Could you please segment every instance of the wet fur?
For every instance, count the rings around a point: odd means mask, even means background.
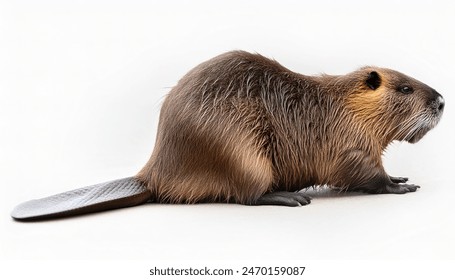
[[[343,76],[305,76],[290,71],[274,61],[259,55],[236,51],[221,55],[201,64],[186,74],[170,92],[162,106],[155,148],[149,161],[137,176],[150,189],[154,201],[168,203],[227,202],[253,204],[264,194],[277,191],[296,191],[312,186],[327,185],[340,190],[359,190],[378,193],[385,191],[383,187],[392,183],[382,166],[381,155],[389,143],[394,140],[417,141],[438,122],[440,115],[433,113],[430,104],[432,89],[422,83],[393,70],[371,67],[367,67]],[[395,92],[396,86],[404,82],[410,83],[417,91],[412,95],[400,95]],[[379,73],[379,88],[372,89],[365,82],[371,72]]]

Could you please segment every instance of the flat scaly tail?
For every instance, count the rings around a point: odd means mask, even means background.
[[[94,185],[58,194],[44,198],[27,201],[15,207],[11,214],[12,218],[19,221],[32,221],[49,219],[65,217],[108,210],[133,206],[145,203],[151,198],[151,194],[144,184],[134,177],[128,177]]]

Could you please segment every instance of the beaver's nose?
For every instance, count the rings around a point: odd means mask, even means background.
[[[436,90],[432,89],[431,90],[433,96],[433,100],[431,103],[432,107],[438,110],[438,112],[442,112],[445,106],[445,101],[441,94],[439,94]]]
[[[441,111],[444,109],[445,103],[444,99],[441,97],[438,98],[439,102],[438,110]]]

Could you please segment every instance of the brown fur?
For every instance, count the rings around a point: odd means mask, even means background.
[[[342,76],[305,76],[290,71],[274,61],[259,55],[240,51],[235,51],[221,55],[201,64],[186,74],[170,92],[162,106],[155,148],[149,161],[136,177],[146,183],[155,201],[169,203],[189,203],[221,201],[251,204],[264,194],[279,190],[296,191],[310,186],[325,185],[344,190],[355,189],[372,181],[382,180],[387,176],[382,166],[381,155],[389,143],[394,140],[417,141],[438,122],[440,116],[431,105],[436,92],[424,84],[393,70],[373,67],[366,67]],[[365,82],[369,74],[374,71],[380,75],[381,83],[377,89],[371,89]],[[396,91],[398,86],[406,83],[413,87],[415,92],[408,95]]]

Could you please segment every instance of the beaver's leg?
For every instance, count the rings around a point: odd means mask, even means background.
[[[354,186],[349,187],[348,190],[353,191],[361,191],[366,193],[375,194],[385,194],[389,193],[396,194],[402,194],[410,192],[415,192],[420,186],[412,184],[406,184],[400,182],[406,182],[404,178],[400,179],[393,178],[393,179],[386,175],[378,175],[373,178],[367,181]]]
[[[339,167],[335,175],[336,180],[333,185],[336,188],[345,189],[349,191],[358,191],[376,194],[383,194],[388,193],[401,194],[409,192],[414,192],[420,187],[412,184],[405,184],[408,179],[403,177],[394,177],[387,175],[380,160],[375,157],[370,156],[367,152],[355,149],[351,149],[342,154],[342,155],[339,159]]]
[[[392,177],[379,175],[366,182],[356,186],[350,187],[349,190],[354,191],[360,191],[373,194],[385,194],[389,193],[398,194],[402,194],[410,192],[414,192],[420,187],[414,184],[396,183],[397,182],[406,182],[403,177],[402,180],[397,179]]]

